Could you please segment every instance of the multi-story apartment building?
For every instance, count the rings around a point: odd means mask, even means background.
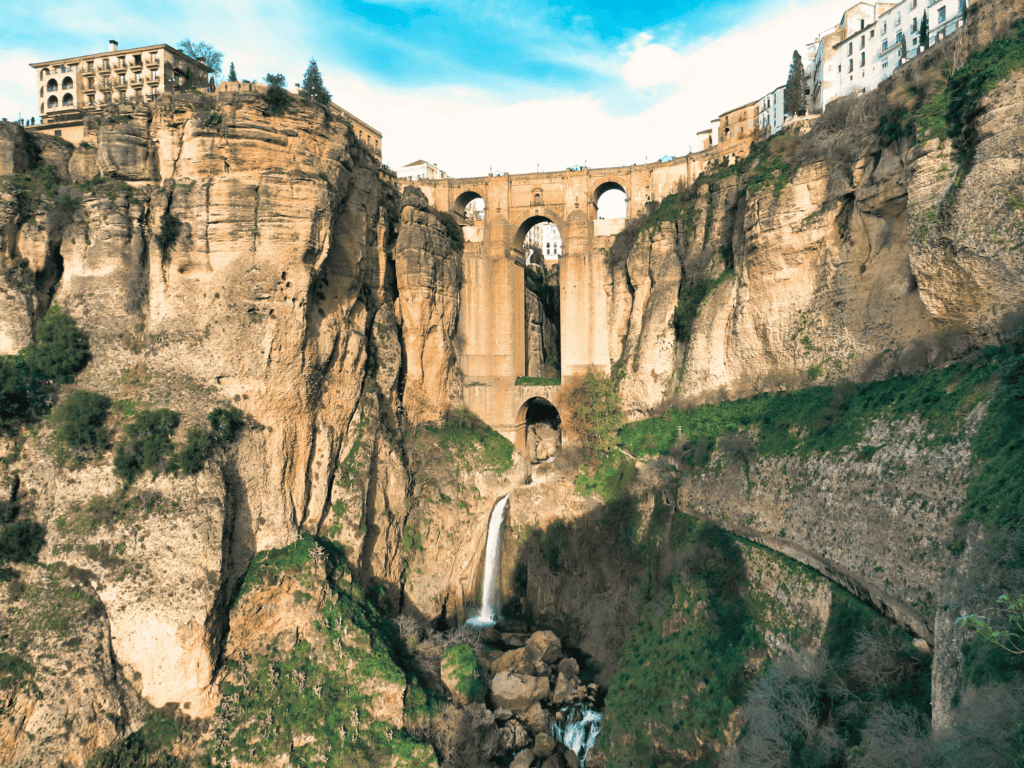
[[[36,80],[39,88],[40,124],[35,130],[57,136],[77,144],[83,139],[85,114],[104,105],[138,99],[154,99],[158,93],[184,88],[206,88],[212,70],[203,61],[194,59],[165,43],[119,51],[117,41],[111,40],[106,52],[30,64],[36,71]]]
[[[828,103],[837,98],[870,90],[892,75],[899,65],[962,26],[968,0],[901,0],[894,3],[859,3],[847,10],[839,25],[819,36],[812,46],[814,53],[811,83],[811,108],[820,113]],[[919,34],[924,16],[928,17],[929,41],[922,41]]]
[[[786,120],[785,105],[785,94],[786,86],[784,85],[773,90],[761,99],[758,106],[758,125],[762,132],[772,136],[781,130]]]

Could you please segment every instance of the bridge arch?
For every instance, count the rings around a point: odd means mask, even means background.
[[[483,200],[486,202],[484,195],[476,190],[468,189],[459,194],[455,199],[451,207],[451,212],[465,217],[467,207],[476,200]]]
[[[512,238],[511,246],[518,254],[523,254],[523,243],[529,231],[538,224],[547,222],[553,224],[557,229],[562,239],[563,255],[565,251],[566,236],[568,231],[565,222],[555,213],[545,208],[539,213],[529,214],[521,218],[518,224],[511,230],[515,232]]]
[[[603,217],[607,218],[624,218],[628,209],[629,195],[623,182],[615,178],[604,180],[595,187],[590,199],[592,207],[593,218],[601,218],[601,199],[610,193],[610,198],[606,199],[605,208],[610,203],[610,207],[622,206],[622,216]]]

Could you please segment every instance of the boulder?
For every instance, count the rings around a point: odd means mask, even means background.
[[[558,663],[558,672],[565,675],[569,679],[579,678],[579,665],[577,661],[570,657],[565,657]]]
[[[524,633],[501,633],[501,640],[504,644],[514,648],[524,647],[530,636]]]
[[[530,743],[530,734],[517,720],[512,720],[498,730],[499,740],[499,751],[507,753],[517,753],[526,748]]]
[[[533,764],[535,755],[532,750],[527,749],[517,754],[512,761],[509,768],[530,768]]]
[[[566,748],[563,752],[564,761],[567,768],[582,768],[579,758],[573,750]]]
[[[493,717],[496,722],[503,722],[511,718],[513,714],[510,710],[500,708],[493,711]]]
[[[578,697],[578,688],[576,678],[567,678],[564,673],[559,672],[552,697],[552,703],[556,705],[562,705],[575,701]]]
[[[524,661],[524,648],[517,648],[504,653],[490,664],[490,670],[492,675],[496,675],[502,672],[509,671],[519,671],[523,665]]]
[[[533,749],[534,754],[542,759],[550,757],[554,752],[557,747],[557,741],[547,732],[537,735]]]
[[[557,753],[548,757],[542,764],[541,768],[564,768],[564,763],[559,755]]]
[[[537,702],[532,705],[520,718],[530,732],[535,735],[549,732],[552,719],[550,714]]]
[[[502,671],[495,676],[491,685],[493,703],[498,707],[520,712],[528,709],[535,703],[548,697],[550,690],[550,685],[547,678],[522,675],[506,671]]]
[[[528,639],[524,647],[526,660],[532,663],[539,662],[550,665],[558,661],[562,656],[560,640],[552,631],[537,631]]]

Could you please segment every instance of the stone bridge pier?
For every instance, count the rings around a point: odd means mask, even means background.
[[[560,172],[421,181],[417,183],[436,210],[453,213],[464,225],[464,281],[461,295],[459,364],[464,378],[465,405],[524,452],[527,402],[540,397],[560,409],[560,386],[532,386],[516,381],[526,375],[527,347],[524,240],[530,229],[541,221],[556,225],[563,243],[559,263],[561,370],[562,381],[593,368],[608,373],[621,340],[611,338],[609,304],[611,274],[606,265],[606,253],[627,219],[598,219],[597,201],[606,191],[617,189],[626,194],[628,218],[643,214],[649,205],[695,179],[715,157],[715,149],[662,163],[601,169],[585,168]],[[466,206],[478,198],[484,201],[483,221],[465,220]]]

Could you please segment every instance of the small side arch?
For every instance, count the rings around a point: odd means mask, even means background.
[[[516,424],[517,449],[533,464],[550,461],[561,446],[561,417],[555,405],[545,398],[537,396],[529,399],[522,404],[517,415]]]

